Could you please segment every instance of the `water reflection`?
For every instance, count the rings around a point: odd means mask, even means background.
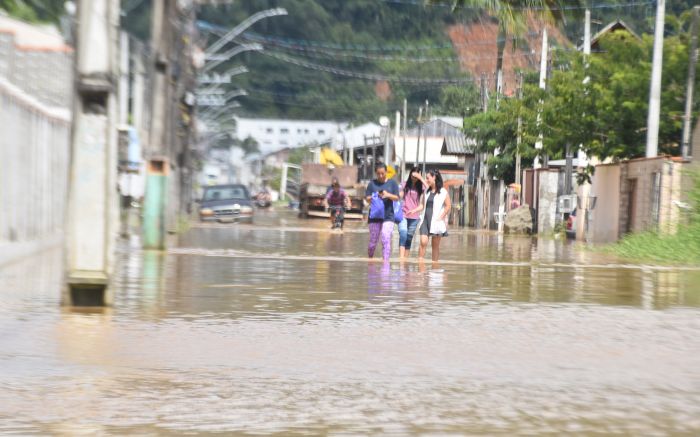
[[[353,223],[344,234],[330,234],[323,223],[270,214],[263,217],[271,225],[198,227],[180,238],[181,247],[167,253],[140,251],[137,239],[122,244],[115,284],[115,307],[101,312],[75,310],[58,306],[61,270],[60,253],[0,270],[0,433],[77,435],[81,433],[147,435],[164,433],[393,434],[670,434],[693,435],[700,431],[700,272],[610,265],[618,261],[563,241],[499,237],[484,233],[453,233],[444,243],[441,264],[411,260],[385,263],[365,258],[367,235],[361,224]]]

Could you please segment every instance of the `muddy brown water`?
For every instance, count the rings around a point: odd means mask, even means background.
[[[110,435],[149,435],[174,433],[384,435],[555,434],[700,435],[700,270],[630,264],[568,242],[455,231],[444,241],[441,265],[414,262],[371,262],[366,259],[367,230],[358,223],[349,223],[343,235],[328,232],[326,220],[299,220],[290,213],[261,212],[253,225],[196,225],[165,253],[139,251],[137,237],[120,245],[113,308],[100,311],[60,307],[61,251],[51,251],[0,269],[0,434]]]

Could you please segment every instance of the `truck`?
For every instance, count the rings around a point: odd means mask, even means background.
[[[299,215],[304,218],[311,217],[330,217],[330,212],[325,209],[324,200],[334,178],[337,178],[342,188],[350,199],[351,206],[345,215],[346,219],[363,219],[365,186],[357,183],[358,170],[356,166],[328,166],[324,164],[303,164],[299,198]]]

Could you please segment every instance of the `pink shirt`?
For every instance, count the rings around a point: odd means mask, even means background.
[[[402,190],[404,190],[404,200],[403,207],[404,217],[408,219],[419,219],[422,213],[418,212],[413,214],[409,214],[407,212],[415,209],[419,207],[420,201],[420,197],[417,190],[413,189],[405,190],[405,181],[402,185]],[[419,184],[421,182],[416,182]]]

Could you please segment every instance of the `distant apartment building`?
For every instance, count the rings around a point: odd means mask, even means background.
[[[309,145],[317,145],[323,143],[336,136],[347,128],[349,123],[330,121],[296,120],[233,117],[236,123],[235,137],[241,141],[250,136],[258,142],[262,154],[266,154],[287,148],[294,148]]]

